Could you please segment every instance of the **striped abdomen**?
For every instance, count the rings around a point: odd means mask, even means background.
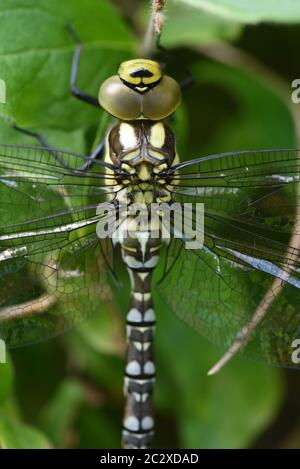
[[[130,305],[126,320],[128,346],[125,373],[124,391],[126,398],[126,406],[123,427],[123,448],[148,448],[153,438],[154,423],[152,398],[155,380],[155,369],[153,353],[153,341],[155,326],[155,315],[151,295],[151,280],[153,271],[157,264],[161,242],[161,239],[151,239],[149,232],[138,232],[136,239],[130,238],[125,238],[122,244],[122,256],[130,275],[132,288]]]

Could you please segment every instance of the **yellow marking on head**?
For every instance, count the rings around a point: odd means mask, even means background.
[[[121,79],[126,83],[135,87],[141,92],[149,90],[149,85],[153,85],[161,79],[162,75],[161,69],[159,63],[155,61],[148,59],[135,59],[122,62],[118,70],[118,74]]]
[[[151,145],[156,148],[162,148],[165,142],[165,137],[166,137],[164,125],[160,122],[158,122],[151,127],[150,142]]]
[[[124,149],[128,149],[136,147],[138,143],[138,140],[135,133],[134,129],[130,124],[126,123],[121,123],[120,127],[119,128],[119,134],[120,142]]]

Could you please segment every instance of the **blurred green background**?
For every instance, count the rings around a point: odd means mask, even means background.
[[[300,134],[297,104],[291,104],[292,80],[299,77],[300,4],[296,1],[249,0],[242,3],[238,0],[168,0],[166,4],[166,22],[161,42],[173,50],[177,64],[170,61],[167,72],[180,80],[185,66],[192,71],[197,83],[187,91],[174,124],[178,138],[178,147],[183,160],[206,154],[244,149],[294,147]],[[7,83],[7,104],[0,104],[0,143],[34,143],[31,139],[15,132],[9,124],[14,121],[25,127],[43,132],[55,147],[87,153],[106,128],[107,118],[103,112],[81,103],[70,96],[68,83],[74,45],[64,26],[70,20],[85,45],[79,79],[81,89],[95,95],[102,80],[115,73],[118,62],[136,55],[146,27],[150,11],[149,2],[134,0],[0,0],[0,77]],[[99,305],[99,312],[72,331],[47,342],[11,351],[6,365],[0,364],[0,446],[4,448],[119,448],[123,402],[122,390],[124,341],[123,324],[128,292],[125,288],[112,308],[104,303]],[[154,447],[192,448],[300,447],[300,374],[294,371],[276,369],[236,358],[216,376],[209,378],[205,374],[222,353],[181,322],[156,298],[157,332],[155,345],[158,375],[155,398],[157,429]]]

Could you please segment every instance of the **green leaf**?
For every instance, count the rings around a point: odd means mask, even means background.
[[[162,43],[169,46],[177,46],[199,44],[209,43],[224,40],[234,40],[238,38],[243,28],[238,23],[234,23],[218,17],[187,4],[179,4],[174,0],[167,2],[167,16],[162,36]]]
[[[111,315],[106,317],[100,312],[99,316],[94,315],[77,328],[70,334],[67,335],[65,339],[69,354],[76,357],[76,367],[84,371],[85,375],[90,376],[96,384],[106,389],[113,390],[114,394],[121,394],[122,390],[123,368],[124,364],[120,356],[120,350],[122,346],[122,339],[116,334],[115,317]],[[108,337],[105,337],[105,331],[108,331]],[[94,332],[91,331],[94,326]]]
[[[44,435],[39,431],[29,426],[20,423],[9,421],[4,419],[0,419],[0,448],[5,449],[43,449],[50,448],[50,444]]]
[[[12,391],[13,379],[13,370],[10,358],[9,358],[6,353],[6,363],[0,363],[0,405],[7,399]]]
[[[251,71],[243,70],[211,61],[205,60],[193,67],[192,72],[195,78],[195,84],[196,88],[193,94],[186,98],[188,109],[190,132],[190,137],[187,156],[182,154],[182,159],[189,159],[204,155],[227,151],[250,150],[266,148],[292,148],[295,144],[295,132],[293,120],[287,105],[279,95],[275,93],[269,82],[269,78]]]
[[[7,89],[7,103],[1,105],[0,114],[3,118],[13,118],[20,126],[46,130],[47,137],[57,145],[81,151],[77,144],[83,145],[83,137],[91,127],[96,128],[104,112],[81,102],[72,97],[69,88],[69,80],[72,58],[76,45],[66,28],[66,23],[71,23],[84,45],[80,66],[78,86],[86,92],[96,96],[100,85],[107,77],[115,73],[117,65],[120,61],[131,56],[133,49],[133,39],[130,32],[111,4],[104,0],[77,0],[53,1],[42,0],[37,3],[33,0],[3,0],[0,6],[0,68],[1,78],[5,81]],[[0,134],[1,142],[6,144],[12,133],[6,135],[4,124]]]
[[[99,448],[103,449],[120,448],[121,436],[120,423],[122,418],[121,414],[113,415],[115,414],[114,409],[108,407],[107,404],[100,409],[97,409],[88,407],[84,408],[80,416],[76,429],[79,440],[78,445],[79,448]]]
[[[190,381],[191,386],[189,390],[185,389],[185,405],[181,406],[180,419],[182,423],[180,429],[183,447],[193,447],[198,444],[205,448],[240,448],[249,447],[263,430],[270,424],[280,405],[283,395],[280,373],[269,367],[248,362],[238,359],[215,377],[202,376]],[[211,359],[210,364],[216,361],[218,357],[217,353],[204,343],[198,349],[202,357],[205,353]],[[195,395],[202,381],[203,390],[201,391],[202,395],[192,410],[188,402],[188,394]],[[221,421],[225,424],[220,426]],[[204,385],[203,380],[207,381]]]
[[[202,10],[220,17],[235,21],[246,23],[257,23],[263,21],[269,21],[283,23],[295,23],[300,21],[300,3],[296,0],[287,1],[285,0],[277,0],[275,3],[274,0],[178,0],[181,2],[189,4]]]
[[[158,299],[156,303],[158,321],[156,341],[157,375],[156,406],[163,411],[167,410],[176,415],[177,429],[180,436],[180,448],[237,448],[248,447],[270,423],[282,400],[283,391],[280,370],[236,358],[230,363],[216,376],[208,377],[207,372],[220,356],[221,351],[213,347],[172,315]]]
[[[97,309],[98,311],[85,321],[74,331],[74,335],[78,335],[78,341],[79,340],[90,348],[99,353],[118,356],[124,347],[122,340],[122,333],[121,314],[116,305],[111,301],[97,298],[95,294],[94,301],[98,303]]]
[[[73,380],[65,380],[60,384],[53,397],[47,403],[43,411],[40,419],[42,428],[56,447],[62,445],[67,434],[79,409],[80,406],[85,399],[85,391],[83,385]]]

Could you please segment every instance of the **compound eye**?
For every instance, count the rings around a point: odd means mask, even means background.
[[[143,96],[143,115],[147,118],[153,120],[160,120],[165,118],[171,115],[176,109],[179,105],[181,101],[181,92],[179,84],[172,78],[165,75],[157,86],[144,95]]]
[[[115,117],[122,120],[131,120],[138,119],[142,113],[142,107],[140,95],[123,84],[118,75],[116,75],[109,78],[101,85],[98,96],[99,103],[104,109]]]

